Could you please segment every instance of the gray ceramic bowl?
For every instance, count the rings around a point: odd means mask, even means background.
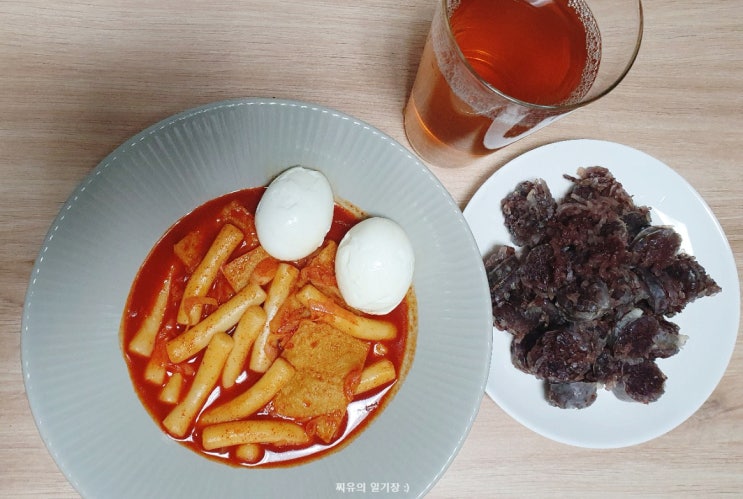
[[[61,470],[84,497],[325,497],[347,494],[339,484],[353,483],[403,497],[424,495],[444,472],[464,441],[483,397],[491,350],[492,332],[489,293],[480,254],[462,214],[443,186],[408,150],[378,130],[342,113],[305,103],[270,99],[247,99],[216,103],[179,114],[147,129],[116,149],[74,191],[49,229],[30,279],[22,325],[22,360],[28,398],[41,435]],[[275,469],[244,469],[213,462],[172,441],[154,423],[134,393],[119,346],[118,327],[132,279],[152,246],[170,225],[203,202],[238,189],[264,185],[279,172],[297,163],[325,172],[336,194],[370,214],[391,217],[404,227],[417,253],[414,283],[418,304],[417,346],[412,366],[399,391],[379,416],[352,443],[341,450],[302,465]]]

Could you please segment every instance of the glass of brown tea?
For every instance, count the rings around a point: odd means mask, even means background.
[[[596,100],[611,91],[625,76],[634,62],[641,43],[643,24],[641,0],[439,0],[410,97],[404,113],[406,134],[415,151],[425,160],[437,166],[461,166],[501,148],[541,128],[569,112]]]

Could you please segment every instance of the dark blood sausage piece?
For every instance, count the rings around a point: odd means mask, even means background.
[[[650,351],[649,358],[668,358],[678,353],[688,337],[679,334],[680,328],[677,324],[673,323],[660,317],[658,332],[654,338],[653,345]]]
[[[711,296],[720,292],[721,288],[707,273],[694,257],[684,253],[679,253],[664,270],[664,273],[671,279],[679,283],[686,299],[681,308],[687,304],[699,298]]]
[[[681,238],[672,227],[660,226],[652,226],[644,229],[635,237],[630,245],[630,250],[634,256],[636,265],[644,268],[653,269],[661,269],[666,266],[678,251],[681,244]]]
[[[636,272],[640,278],[644,288],[641,295],[643,300],[655,314],[662,315],[668,312],[671,308],[671,304],[669,295],[658,276],[646,269],[637,269]]]
[[[612,353],[615,358],[622,360],[642,359],[648,357],[654,345],[654,340],[660,329],[659,321],[653,316],[643,315],[633,320],[629,321],[617,330],[612,348]]]
[[[621,183],[617,182],[608,169],[598,166],[579,168],[577,178],[569,175],[562,176],[573,183],[564,199],[580,199],[586,201],[597,201],[608,206],[611,211],[622,214],[638,212],[638,208],[634,204],[631,196],[626,192]]]
[[[612,306],[617,317],[622,317],[628,312],[636,307],[637,303],[647,300],[647,289],[641,278],[631,268],[625,268],[619,270],[616,274],[616,278],[612,281],[611,294]]]
[[[554,293],[555,287],[553,269],[554,271],[554,256],[552,247],[548,244],[541,244],[530,249],[525,254],[520,269],[520,275],[522,284],[527,287],[538,291],[539,293],[547,295]]]
[[[593,404],[597,397],[597,384],[592,382],[570,382],[566,383],[546,383],[546,397],[548,402],[554,406],[565,409],[569,408],[578,409],[583,409]]]
[[[503,331],[508,331],[517,340],[525,336],[537,326],[539,322],[538,318],[525,316],[522,312],[521,307],[507,302],[493,305],[494,326]]]
[[[537,329],[526,334],[519,338],[514,338],[511,343],[510,348],[512,362],[515,367],[528,374],[532,374],[527,361],[527,355],[534,346],[536,342],[541,336],[542,332]]]
[[[629,361],[636,359],[647,359],[668,358],[678,353],[686,338],[680,335],[678,325],[653,315],[642,315],[636,318],[624,322],[616,327],[611,343],[611,351],[615,359]]]
[[[553,328],[562,326],[566,324],[565,317],[555,304],[547,298],[543,296],[538,296],[526,304],[522,314],[524,318],[534,324],[534,327]]]
[[[633,240],[642,230],[650,226],[651,222],[650,212],[647,207],[637,207],[633,210],[628,210],[622,214],[621,218],[624,223],[627,230],[628,240],[629,241]]]
[[[598,355],[597,340],[590,331],[573,325],[562,329],[547,331],[538,338],[526,357],[527,366],[530,372],[539,378],[551,382],[561,382],[582,381],[587,373],[591,371],[592,366]]]
[[[525,181],[518,184],[515,189],[502,200],[501,207],[506,227],[509,232],[514,243],[519,246],[523,246],[537,243],[545,236],[548,221],[554,215],[556,204],[546,183],[540,179],[533,181]]]
[[[497,246],[491,254],[486,258],[485,263],[489,285],[491,292],[491,297],[495,303],[499,303],[508,301],[512,292],[514,292],[520,283],[519,271],[520,263],[514,248],[507,246]]]
[[[672,316],[680,312],[690,303],[699,298],[713,295],[721,291],[720,287],[706,272],[693,256],[682,253],[673,257],[662,270],[655,272],[645,269],[638,269],[637,272],[643,282],[647,296],[647,302],[654,312],[659,315]]]
[[[622,368],[622,375],[620,380],[614,389],[616,396],[622,400],[634,401],[646,404],[653,402],[659,399],[664,392],[664,387],[666,376],[655,363],[654,361],[645,359],[638,363],[625,363]]]
[[[556,298],[559,309],[570,319],[574,321],[589,321],[597,319],[601,317],[611,308],[610,291],[606,283],[600,279],[594,278],[590,278],[578,283],[574,283],[564,287],[559,290]]]
[[[531,317],[524,314],[525,308],[524,304],[532,299],[532,293],[524,288],[521,282],[520,270],[521,264],[513,247],[502,245],[504,246],[496,246],[486,259],[485,264],[490,290],[494,321],[494,325],[501,330],[507,331],[519,338],[525,335],[539,324],[539,318]]]
[[[592,372],[586,375],[586,381],[594,381],[603,384],[606,388],[610,390],[617,384],[621,377],[622,362],[612,356],[609,350],[604,350],[599,355],[594,363]]]

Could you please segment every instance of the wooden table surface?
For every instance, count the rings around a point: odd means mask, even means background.
[[[30,272],[47,229],[71,191],[108,153],[138,131],[180,110],[223,99],[250,96],[298,99],[332,107],[376,126],[406,145],[401,112],[411,87],[436,0],[301,1],[158,1],[0,0],[0,497],[77,497],[41,442],[25,396],[20,359],[21,315]],[[733,249],[739,276],[743,265],[743,195],[739,183],[743,166],[741,114],[743,110],[743,1],[647,0],[645,7],[645,35],[638,60],[627,78],[610,96],[463,170],[432,168],[462,208],[482,182],[508,160],[539,145],[568,138],[597,138],[623,143],[647,152],[674,168],[705,198],[724,228]],[[743,486],[743,338],[739,334],[738,346],[721,384],[696,414],[668,434],[642,445],[618,450],[587,450],[552,442],[521,426],[486,397],[464,447],[428,497],[554,496],[579,494],[705,496],[714,493],[742,494]]]

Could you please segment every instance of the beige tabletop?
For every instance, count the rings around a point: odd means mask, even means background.
[[[135,133],[176,112],[217,100],[249,96],[300,99],[337,109],[372,124],[406,145],[401,113],[413,80],[436,0],[214,1],[0,0],[0,497],[77,497],[76,492],[58,469],[39,436],[25,396],[20,359],[21,317],[30,271],[47,229],[71,191],[107,154]],[[645,35],[638,60],[626,80],[609,96],[470,167],[454,170],[431,167],[462,208],[482,182],[508,160],[536,146],[563,139],[586,137],[620,142],[644,151],[675,169],[704,197],[725,230],[736,259],[739,276],[743,267],[743,193],[741,189],[743,84],[743,1],[647,0],[645,7]],[[667,434],[645,444],[617,450],[587,450],[553,442],[521,426],[485,396],[467,441],[429,497],[557,496],[578,494],[706,496],[712,493],[742,494],[743,480],[743,336],[739,335],[738,347],[719,386],[696,414]]]

